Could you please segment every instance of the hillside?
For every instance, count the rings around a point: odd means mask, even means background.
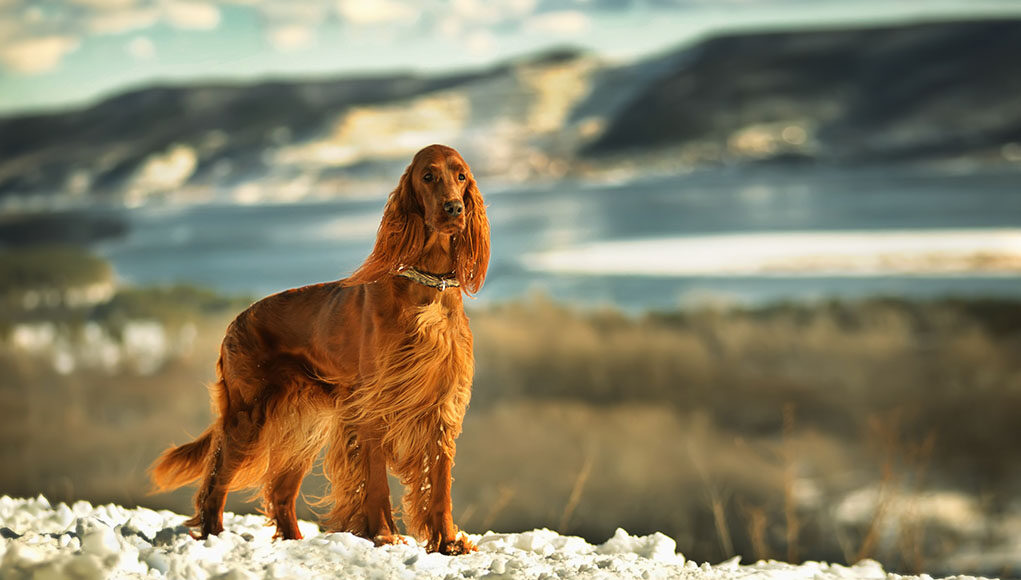
[[[486,73],[426,77],[399,75],[315,81],[272,81],[252,85],[220,84],[189,86],[157,86],[120,94],[83,110],[0,119],[0,194],[67,193],[124,194],[137,186],[154,190],[215,182],[227,186],[263,176],[271,164],[261,155],[268,149],[285,143],[315,139],[329,126],[331,120],[357,106],[384,104],[442,88],[447,89],[484,78]]]
[[[927,24],[886,28],[730,35],[711,39],[677,55],[676,66],[643,89],[609,124],[605,132],[586,149],[591,154],[625,151],[647,151],[670,145],[703,145],[702,154],[765,157],[787,154],[833,161],[887,161],[937,158],[951,156],[998,157],[1002,144],[1021,140],[1021,62],[1009,55],[1021,54],[1021,20]]]
[[[431,142],[446,142],[462,150],[480,176],[506,183],[574,177],[626,176],[649,170],[670,172],[702,166],[775,160],[844,163],[963,161],[973,164],[1021,164],[1021,61],[1010,56],[1021,53],[1021,20],[917,24],[865,29],[729,34],[626,65],[611,65],[590,54],[565,49],[500,64],[487,69],[435,75],[395,74],[319,80],[275,80],[252,84],[224,83],[150,87],[121,94],[84,109],[0,119],[0,202],[16,206],[26,200],[79,200],[88,195],[136,205],[155,198],[250,202],[386,192],[412,152]]]

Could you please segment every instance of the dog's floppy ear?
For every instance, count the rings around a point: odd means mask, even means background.
[[[397,187],[390,195],[386,204],[373,249],[366,261],[345,281],[346,286],[376,282],[386,275],[394,272],[403,266],[412,266],[418,259],[425,242],[425,227],[422,208],[412,186],[412,177],[414,162],[406,168]]]
[[[478,292],[485,280],[490,256],[490,228],[482,196],[474,177],[469,173],[467,186],[463,201],[465,207],[466,223],[464,231],[459,235],[455,264],[455,272],[463,291],[469,295]]]

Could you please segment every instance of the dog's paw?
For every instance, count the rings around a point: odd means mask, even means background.
[[[477,546],[463,533],[458,533],[457,537],[452,540],[440,542],[434,551],[437,551],[443,554],[452,556],[457,555],[462,555],[477,551]]]
[[[189,531],[189,535],[196,540],[206,540],[210,535],[217,536],[224,531],[222,520],[216,521],[210,521],[200,515],[196,516],[184,522],[184,525],[191,528],[200,528],[196,530]]]
[[[387,545],[408,544],[407,538],[398,534],[381,534],[373,537],[372,540],[377,547]]]

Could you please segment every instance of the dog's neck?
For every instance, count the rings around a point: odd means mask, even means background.
[[[417,263],[410,266],[420,271],[443,275],[453,272],[455,263],[452,236],[434,231],[430,231]]]
[[[409,287],[413,301],[421,305],[436,302],[442,302],[452,307],[461,300],[461,292],[444,292],[444,290],[456,288],[459,284],[447,284],[442,281],[454,275],[454,243],[451,235],[430,231],[422,251],[414,264],[406,264],[396,275],[416,282]],[[435,283],[439,279],[439,284]]]

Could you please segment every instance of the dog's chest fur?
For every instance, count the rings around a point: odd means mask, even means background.
[[[436,394],[442,398],[446,391],[457,386],[462,381],[470,381],[473,369],[472,338],[465,318],[462,313],[454,311],[437,301],[415,309],[403,343],[394,357],[393,361],[397,367],[404,367],[413,389],[418,385],[432,385],[436,390]]]
[[[468,402],[474,366],[471,334],[463,313],[446,308],[438,301],[410,310],[400,321],[399,339],[380,352],[375,371],[371,376],[363,377],[363,387],[356,390],[348,401],[348,412],[361,416],[372,415],[392,427],[408,421],[437,421],[452,428],[459,424]]]

